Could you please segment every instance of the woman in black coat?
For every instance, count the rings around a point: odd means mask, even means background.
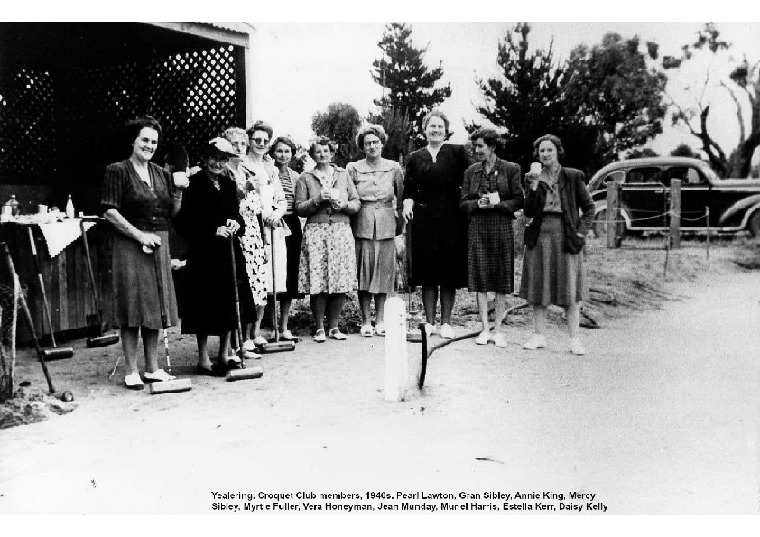
[[[236,328],[235,301],[235,290],[233,283],[230,238],[241,232],[242,220],[239,214],[236,184],[229,174],[227,163],[235,154],[230,143],[222,138],[215,138],[207,145],[203,170],[192,176],[184,198],[182,207],[174,222],[178,232],[186,239],[188,246],[183,293],[180,303],[183,307],[180,311],[182,334],[196,334],[198,344],[199,358],[197,370],[199,374],[223,374],[228,368],[236,367],[235,358],[229,358],[230,332]],[[212,367],[208,352],[208,338],[210,334],[219,335],[220,341],[217,363]],[[245,265],[238,241],[233,239],[239,281],[245,279]],[[238,285],[240,292],[250,294],[250,286]]]

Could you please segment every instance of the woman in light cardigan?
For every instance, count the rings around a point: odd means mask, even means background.
[[[310,303],[316,326],[314,340],[321,343],[326,341],[324,318],[327,312],[329,337],[336,340],[345,340],[347,336],[338,330],[338,320],[348,292],[356,289],[356,262],[354,240],[350,225],[350,216],[358,212],[360,203],[356,189],[345,169],[332,165],[332,153],[329,139],[322,137],[311,145],[309,153],[316,162],[316,167],[301,174],[296,187],[295,204],[297,215],[308,218],[304,230],[299,271],[299,292],[310,295]]]

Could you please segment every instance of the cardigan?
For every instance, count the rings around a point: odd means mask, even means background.
[[[524,195],[521,180],[520,165],[497,158],[494,166],[490,173],[496,175],[500,202],[490,208],[482,208],[477,205],[480,198],[479,188],[484,178],[485,169],[482,162],[475,163],[467,169],[465,173],[460,202],[460,208],[466,212],[470,217],[477,212],[497,212],[506,215],[509,219],[514,219],[514,213],[523,208],[524,202]]]
[[[563,237],[563,251],[573,254],[579,253],[585,244],[585,237],[589,230],[593,219],[595,205],[589,193],[585,183],[585,175],[580,170],[562,167],[558,176],[559,192],[562,205]],[[531,248],[536,245],[540,231],[543,216],[543,212],[548,186],[539,180],[538,187],[535,191],[528,189],[526,193],[524,213],[526,217],[534,219],[525,229],[524,242],[527,247]],[[578,214],[582,210],[582,217]]]
[[[332,165],[334,169],[334,181],[333,188],[339,189],[341,201],[347,202],[347,206],[338,210],[333,209],[329,201],[320,199],[322,188],[319,179],[312,170],[306,171],[300,176],[296,184],[295,197],[295,211],[298,216],[307,218],[306,224],[315,223],[334,223],[341,222],[350,223],[349,216],[357,213],[361,205],[356,188],[350,179],[345,169]]]

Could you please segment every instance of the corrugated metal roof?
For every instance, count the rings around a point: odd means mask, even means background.
[[[243,22],[204,22],[195,24],[200,24],[207,25],[224,30],[231,31],[243,34],[249,34],[255,28],[251,24]]]

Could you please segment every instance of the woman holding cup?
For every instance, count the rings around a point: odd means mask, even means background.
[[[492,340],[497,347],[506,347],[507,343],[502,330],[502,321],[506,306],[506,295],[514,291],[514,240],[513,221],[516,212],[523,208],[524,196],[520,178],[521,174],[519,165],[498,158],[495,153],[500,138],[496,131],[482,128],[470,136],[478,162],[466,169],[460,206],[469,216],[468,251],[468,289],[476,294],[483,330],[475,340],[478,345],[485,345]],[[493,337],[490,332],[488,318],[488,292],[495,292],[495,323]]]
[[[546,347],[545,329],[548,304],[553,304],[566,308],[570,352],[576,355],[584,355],[585,351],[579,336],[580,304],[587,296],[588,292],[585,273],[583,245],[593,218],[594,205],[585,183],[583,171],[561,166],[559,161],[565,154],[560,138],[549,134],[540,137],[533,144],[534,154],[540,161],[540,168],[535,162],[526,176],[525,216],[533,219],[525,230],[525,250],[520,295],[533,306],[534,334],[522,347],[530,350]]]
[[[357,283],[355,246],[349,218],[359,211],[360,203],[356,188],[345,170],[332,164],[332,153],[329,139],[321,137],[310,146],[310,156],[316,161],[316,167],[303,173],[297,182],[295,194],[295,208],[298,215],[307,219],[303,234],[302,249],[299,270],[299,292],[310,295],[310,303],[316,326],[314,341],[322,343],[329,337],[336,340],[345,340],[347,336],[338,329],[338,321],[347,293],[356,289]],[[326,336],[324,325],[325,312],[327,317],[329,331]]]
[[[166,320],[170,326],[178,324],[178,309],[173,286],[167,283],[172,281],[169,242],[171,219],[181,209],[183,190],[189,185],[186,173],[178,172],[173,177],[151,161],[156,152],[162,131],[158,122],[150,116],[143,116],[126,123],[126,139],[131,148],[131,156],[126,160],[111,164],[106,168],[101,203],[104,218],[114,226],[112,257],[113,311],[107,311],[107,321],[119,326],[126,366],[125,384],[128,389],[143,390],[144,384],[137,367],[138,339],[142,334],[146,368],[144,375],[145,381],[166,381],[174,378],[157,365],[158,332],[162,327],[160,295],[162,291]],[[162,282],[158,282],[156,266]]]

